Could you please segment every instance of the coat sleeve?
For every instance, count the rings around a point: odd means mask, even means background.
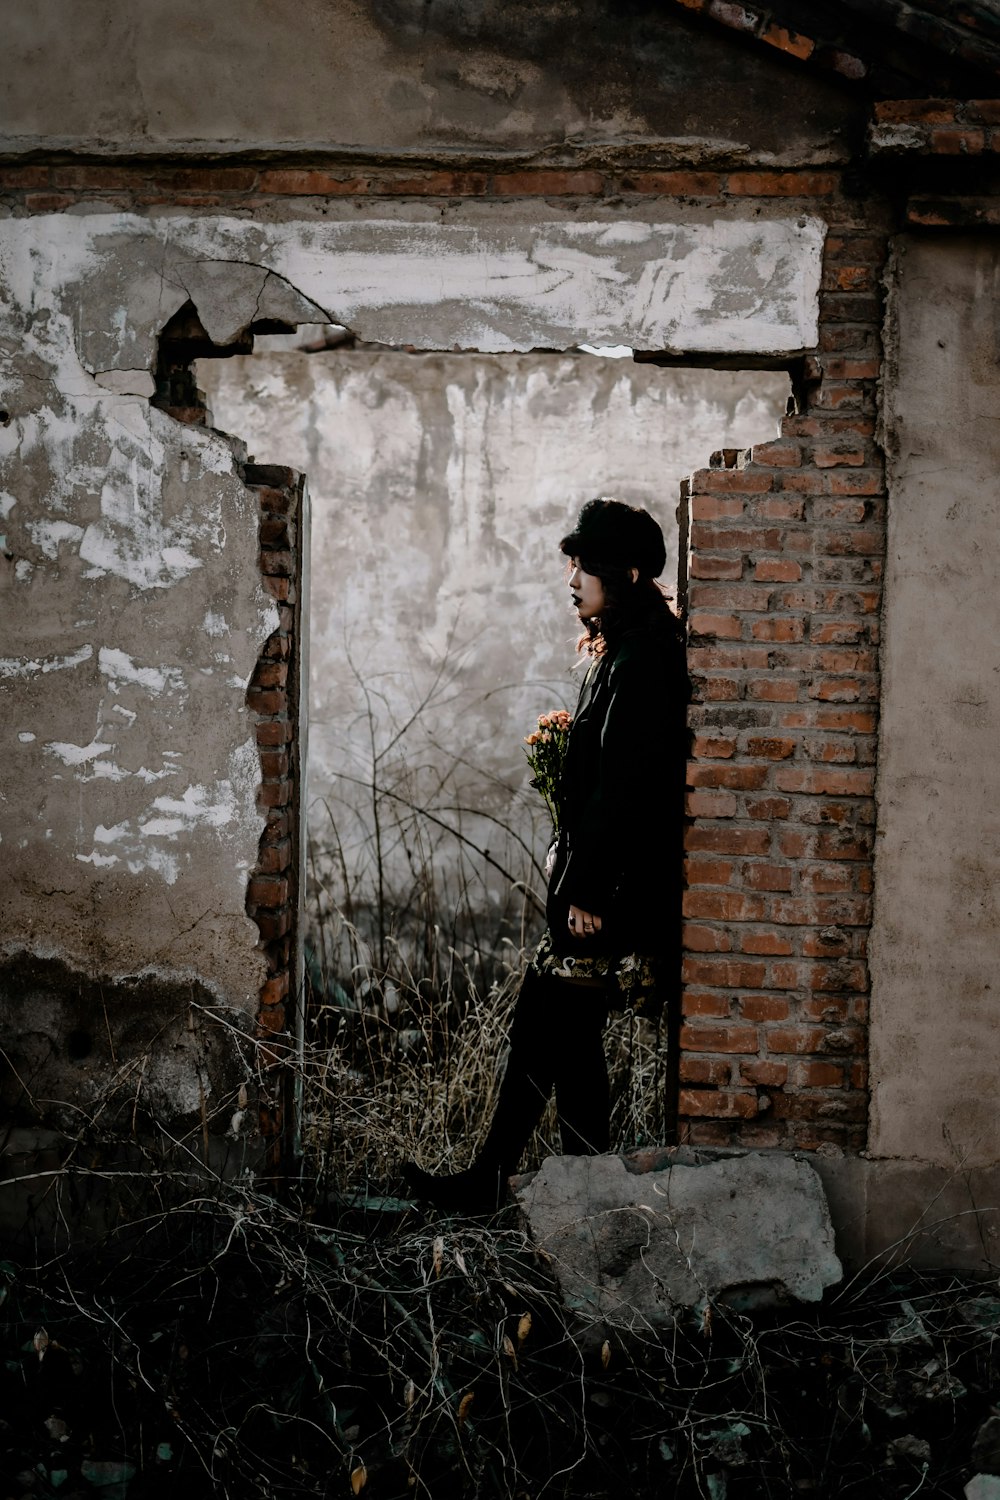
[[[645,641],[623,646],[609,673],[608,693],[585,774],[585,793],[571,830],[567,858],[556,889],[561,901],[603,917],[609,912],[627,864],[650,839],[672,836],[683,812],[683,768],[686,758],[686,680],[681,649]]]

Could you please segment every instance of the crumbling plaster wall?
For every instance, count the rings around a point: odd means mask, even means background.
[[[878,795],[879,821],[872,953],[871,1044],[872,1079],[871,1154],[966,1167],[1000,1162],[1000,1119],[995,1102],[1000,1063],[997,956],[1000,931],[1000,599],[997,587],[1000,516],[996,477],[1000,469],[1000,352],[994,309],[1000,289],[1000,249],[992,238],[904,238],[897,247],[886,414],[889,496]]]
[[[378,150],[466,159],[484,151],[518,153],[544,150],[550,160],[569,150],[682,141],[686,159],[718,153],[783,163],[844,160],[859,126],[855,104],[841,89],[773,56],[761,55],[651,3],[614,7],[597,0],[461,4],[444,0],[221,0],[208,7],[193,0],[93,1],[84,8],[63,0],[38,0],[29,7],[7,0],[2,7],[6,65],[0,89],[1,138],[18,149],[42,138],[48,144],[140,155],[161,149],[234,151],[302,143],[359,158]]]
[[[670,350],[794,354],[814,344],[823,224],[816,217],[693,212],[659,224],[654,204],[628,222],[606,207],[586,223],[552,208],[541,223],[534,205],[456,208],[444,224],[438,211],[396,203],[363,219],[350,207],[337,222],[101,213],[8,219],[0,226],[5,422],[0,445],[8,622],[3,657],[5,763],[3,941],[7,954],[53,959],[101,984],[141,974],[166,982],[195,981],[217,1000],[252,1010],[262,977],[262,959],[243,902],[263,820],[255,805],[258,767],[244,694],[259,648],[276,623],[256,567],[256,512],[238,477],[238,452],[220,435],[183,426],[149,406],[158,331],[188,298],[211,337],[224,344],[256,318],[348,322],[366,339],[510,351],[574,345],[583,338]],[[33,1000],[15,965],[10,1025]]]
[[[336,842],[352,872],[368,866],[371,754],[364,688],[370,690],[379,747],[410,725],[379,779],[444,810],[440,819],[497,856],[521,878],[533,878],[523,845],[541,858],[546,832],[541,800],[530,789],[521,740],[541,710],[573,704],[580,682],[572,667],[578,624],[570,608],[557,546],[585,499],[612,493],[650,508],[663,525],[669,552],[663,580],[672,588],[677,568],[676,508],[680,480],[719,447],[745,448],[776,436],[790,386],[786,372],[662,368],[585,354],[460,355],[338,350],[321,353],[270,352],[198,365],[215,425],[246,436],[261,461],[287,463],[309,474],[312,526],[309,825],[318,847],[328,844],[336,817]],[[434,824],[434,873],[438,898],[459,890],[460,846]],[[412,880],[411,850],[383,844],[382,856],[392,889],[407,891]],[[488,864],[481,874],[487,890],[503,882]]]

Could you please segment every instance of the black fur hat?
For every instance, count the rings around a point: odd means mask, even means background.
[[[666,552],[662,530],[654,518],[647,510],[610,497],[600,497],[588,501],[582,508],[574,530],[560,541],[561,551],[568,556],[578,558],[586,565],[587,560],[624,568],[637,567],[641,576],[656,578],[666,565]]]

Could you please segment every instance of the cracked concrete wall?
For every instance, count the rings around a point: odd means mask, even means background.
[[[984,315],[1000,292],[1000,251],[993,239],[971,237],[901,241],[891,300],[887,432],[889,509],[878,792],[880,839],[877,852],[872,953],[871,1154],[966,1167],[1000,1162],[1000,1121],[995,1104],[1000,1061],[997,956],[1000,928],[1000,598],[996,586],[1000,513],[996,476],[1000,468],[1000,346],[995,318]]]
[[[317,848],[330,844],[332,812],[339,844],[357,877],[351,895],[355,907],[371,887],[369,801],[360,784],[372,777],[363,682],[374,695],[378,743],[384,746],[422,702],[430,700],[380,774],[503,861],[519,878],[533,878],[518,838],[540,860],[547,840],[541,800],[530,788],[521,739],[544,709],[573,705],[580,679],[571,669],[578,626],[568,604],[558,543],[586,498],[609,492],[650,508],[664,526],[669,552],[663,581],[673,588],[677,563],[676,509],[679,482],[719,447],[743,447],[775,437],[790,387],[787,374],[661,368],[587,355],[459,355],[337,351],[311,354],[285,352],[200,362],[197,373],[217,426],[247,437],[260,461],[288,464],[309,473],[312,506],[309,826]],[[438,826],[423,828],[434,849],[435,892],[443,909],[465,881],[483,913],[505,896],[498,873],[470,858]],[[394,844],[383,853],[391,890],[405,898],[413,879],[410,850]]]
[[[261,960],[243,902],[262,823],[254,803],[259,770],[244,692],[261,644],[274,627],[276,614],[258,579],[255,504],[238,477],[239,449],[216,433],[180,425],[149,405],[158,331],[190,297],[212,337],[223,342],[258,318],[349,322],[364,339],[501,350],[572,346],[585,337],[657,348],[792,354],[815,342],[822,222],[813,218],[692,215],[664,225],[651,216],[621,223],[605,208],[581,224],[570,211],[478,205],[441,221],[437,210],[393,204],[378,217],[323,222],[101,213],[5,220],[0,226],[4,426],[0,426],[0,510],[8,610],[0,670],[6,769],[0,826],[5,872],[0,930],[5,952],[46,958],[107,985],[143,973],[154,984],[197,984],[203,993],[250,1013],[261,981]],[[14,968],[11,1019],[30,999]]]
[[[304,144],[349,155],[432,152],[459,160],[481,153],[546,151],[550,158],[584,146],[596,151],[657,145],[695,160],[726,154],[729,159],[790,164],[845,160],[864,129],[863,106],[836,85],[681,15],[665,14],[652,0],[622,8],[590,0],[462,4],[447,0],[216,0],[210,8],[192,0],[92,1],[84,8],[63,0],[3,1],[6,68],[0,86],[0,118],[7,143],[24,150],[36,141],[140,154],[166,148],[240,150]]]

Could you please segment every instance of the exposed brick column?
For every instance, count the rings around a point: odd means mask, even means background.
[[[256,715],[256,735],[262,769],[257,804],[266,817],[257,864],[247,888],[247,911],[258,927],[269,974],[261,990],[257,1029],[262,1076],[260,1123],[262,1133],[272,1144],[272,1161],[279,1159],[281,1139],[290,1115],[288,1109],[290,1082],[286,1068],[294,1023],[292,1000],[296,989],[295,934],[298,891],[299,792],[301,784],[298,747],[299,575],[300,544],[299,527],[304,480],[296,471],[276,466],[248,465],[243,469],[245,482],[257,490],[260,507],[260,565],[264,583],[279,609],[279,626],[265,643],[248,688],[247,703]]]
[[[821,302],[821,349],[806,361],[803,409],[784,421],[780,438],[746,452],[723,452],[689,481],[689,614],[694,736],[690,773],[680,1111],[682,1140],[813,1147],[829,1141],[848,1149],[864,1145],[866,1108],[867,938],[871,913],[878,628],[885,521],[884,471],[874,438],[879,316],[877,285],[886,242],[869,231],[834,229],[828,237]]]

